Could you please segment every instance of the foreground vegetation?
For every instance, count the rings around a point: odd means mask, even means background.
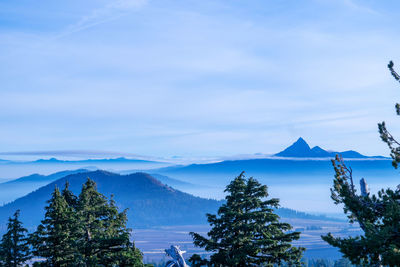
[[[141,253],[130,240],[130,230],[126,226],[126,210],[119,212],[113,199],[109,200],[103,195],[97,191],[96,184],[89,178],[82,188],[79,196],[75,196],[69,189],[68,182],[62,192],[56,187],[47,203],[45,217],[41,222],[36,231],[28,235],[19,218],[19,210],[9,219],[7,233],[3,236],[0,246],[0,261],[3,266],[23,266],[30,258],[43,259],[35,262],[33,266],[145,266],[142,262],[143,257]],[[279,222],[279,217],[274,213],[274,209],[278,207],[279,199],[265,199],[268,195],[266,186],[260,184],[253,178],[245,179],[243,172],[227,186],[226,204],[222,205],[219,210],[220,219],[213,215],[207,215],[210,223],[216,227],[210,233],[214,239],[207,239],[195,233],[191,233],[195,244],[218,253],[211,256],[211,260],[201,259],[199,255],[194,255],[191,259],[193,266],[200,266],[205,263],[209,266],[256,266],[276,264],[287,262],[291,264],[300,265],[303,248],[296,248],[291,246],[291,241],[299,239],[300,232],[290,232],[292,227],[286,223]]]
[[[45,217],[35,232],[27,236],[24,234],[28,231],[22,227],[22,223],[18,220],[19,210],[9,220],[7,233],[3,237],[0,248],[0,259],[3,266],[22,266],[25,262],[33,257],[44,260],[37,261],[32,265],[37,266],[130,266],[138,267],[143,266],[141,253],[130,240],[130,230],[126,226],[126,210],[119,212],[113,200],[109,200],[97,191],[95,183],[89,179],[83,186],[79,196],[75,196],[68,188],[67,183],[61,193],[56,187],[46,207]]]
[[[212,228],[208,233],[209,238],[204,237],[199,234],[191,232],[195,246],[204,247],[206,251],[214,252],[209,259],[202,259],[199,255],[195,254],[189,259],[193,267],[198,266],[264,266],[273,266],[273,264],[279,264],[286,262],[294,266],[301,266],[302,252],[306,249],[299,247],[292,247],[291,242],[300,238],[300,232],[289,232],[292,228],[290,224],[279,221],[279,216],[274,213],[274,208],[278,208],[279,204],[279,200],[275,198],[268,199],[267,187],[261,184],[253,178],[245,179],[243,171],[239,176],[234,179],[227,187],[225,191],[229,194],[226,197],[226,203],[221,206],[218,211],[218,215],[207,214],[208,220]]]
[[[354,185],[352,169],[345,164],[338,155],[332,162],[335,170],[335,175],[334,186],[331,190],[331,196],[336,204],[344,204],[344,211],[348,216],[350,223],[358,223],[364,234],[360,236],[343,238],[335,237],[330,233],[321,237],[327,242],[333,246],[339,248],[346,258],[350,259],[353,264],[357,264],[365,266],[400,266],[400,189],[399,185],[395,190],[389,188],[378,191],[377,195],[369,193],[367,188],[362,189],[361,195],[356,194],[356,190]],[[392,164],[396,169],[400,160],[400,144],[390,133],[386,127],[385,122],[381,122],[378,126],[381,139],[387,144],[391,152]],[[395,80],[400,81],[400,75],[393,69],[394,63],[390,62],[388,67]],[[400,116],[400,104],[396,104],[396,113]]]

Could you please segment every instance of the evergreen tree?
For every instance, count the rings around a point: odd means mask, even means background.
[[[124,266],[142,266],[142,256],[140,252],[129,239],[131,230],[126,227],[127,218],[126,215],[126,210],[119,212],[112,198],[109,202],[106,197],[97,191],[96,184],[89,178],[83,186],[77,202],[77,215],[79,219],[79,241],[78,243],[82,258],[82,263],[86,266],[112,266],[124,263]]]
[[[30,251],[26,236],[27,231],[28,230],[22,227],[22,223],[19,219],[19,215],[20,211],[18,209],[14,214],[12,218],[10,217],[8,221],[7,228],[7,232],[3,236],[1,240],[0,247],[0,261],[2,266],[14,267],[23,266],[24,263],[31,258]]]
[[[116,266],[137,267],[141,267],[145,266],[150,267],[154,265],[146,264],[144,266],[142,262],[143,256],[139,249],[136,248],[133,242],[129,242],[129,243],[125,245],[123,249],[114,255]]]
[[[62,192],[62,195],[67,203],[71,208],[75,209],[77,208],[78,200],[77,195],[76,197],[70,189],[69,191],[69,183],[68,180],[65,184],[65,186]]]
[[[34,255],[45,258],[45,262],[35,264],[38,266],[83,266],[87,267],[96,266],[113,266],[140,267],[144,266],[142,262],[142,254],[129,239],[130,235],[130,230],[126,226],[127,219],[126,214],[126,210],[119,213],[113,198],[109,202],[106,197],[97,191],[96,185],[92,180],[88,179],[86,183],[82,186],[82,190],[78,198],[69,189],[69,185],[67,182],[62,193],[56,188],[46,208],[45,218],[38,227],[36,232],[31,235],[30,240],[34,250]]]
[[[48,204],[45,208],[46,209],[45,218],[37,228],[36,232],[30,235],[30,242],[33,248],[33,254],[36,256],[46,258],[46,265],[51,266],[70,266],[75,263],[77,254],[75,229],[76,225],[76,219],[73,208],[70,207],[62,195],[57,187],[56,187]]]
[[[267,186],[261,184],[256,180],[252,178],[246,179],[243,172],[229,184],[225,190],[228,194],[226,197],[226,203],[221,206],[218,211],[218,215],[207,214],[208,221],[213,228],[208,233],[209,238],[206,238],[196,233],[191,232],[195,245],[201,247],[205,248],[205,250],[215,252],[211,256],[209,260],[202,260],[197,254],[193,255],[189,261],[195,266],[200,266],[206,264],[210,266],[271,266],[285,262],[295,265],[300,265],[303,248],[292,247],[291,242],[300,238],[300,232],[290,232],[292,227],[287,223],[283,223],[279,221],[279,216],[274,213],[274,208],[278,208],[279,204],[279,200],[275,198],[268,199]]]
[[[354,264],[359,264],[371,266],[389,265],[390,266],[399,266],[400,262],[400,237],[399,233],[400,225],[400,190],[393,191],[392,189],[380,190],[377,195],[358,195],[354,186],[351,168],[347,167],[339,156],[333,162],[335,173],[334,187],[331,196],[336,204],[344,204],[344,211],[347,215],[351,223],[359,222],[358,223],[365,234],[359,236],[343,238],[338,237],[334,237],[330,234],[321,237],[327,242],[333,246],[338,247],[343,254]]]
[[[335,171],[334,187],[331,190],[331,196],[335,204],[344,204],[344,211],[348,216],[350,223],[358,223],[365,234],[359,236],[343,238],[335,237],[330,234],[321,237],[331,245],[339,248],[346,258],[350,259],[353,264],[358,264],[370,266],[400,266],[400,187],[398,186],[396,190],[388,189],[382,189],[375,196],[363,191],[361,195],[357,194],[354,185],[352,173],[352,169],[346,166],[342,159],[338,156],[332,161]],[[389,146],[393,160],[392,164],[396,169],[400,160],[400,145],[387,130],[384,121],[378,125],[381,138]],[[392,74],[396,80],[400,81],[400,76],[393,70],[393,62],[390,62],[388,66]],[[396,112],[400,116],[400,105],[396,103]]]
[[[400,163],[400,142],[396,140],[392,134],[387,130],[385,122],[383,122],[378,124],[378,127],[381,139],[387,144],[391,152],[390,154],[393,160],[392,164],[396,169],[398,166],[399,161]],[[400,76],[394,69],[394,64],[391,60],[388,65],[388,67],[393,77],[399,82],[400,82]],[[395,106],[396,114],[400,116],[400,104],[396,102]]]

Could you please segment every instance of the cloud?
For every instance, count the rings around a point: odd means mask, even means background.
[[[343,3],[350,8],[351,8],[358,11],[367,13],[370,14],[377,15],[380,13],[375,10],[363,4],[356,2],[358,1],[352,0],[344,0]]]
[[[0,69],[1,88],[0,93],[0,121],[2,128],[0,145],[3,151],[15,151],[71,148],[134,152],[139,154],[168,155],[213,155],[277,151],[290,140],[300,136],[307,137],[317,144],[336,149],[356,149],[363,153],[382,154],[382,149],[376,134],[376,122],[392,116],[391,99],[398,98],[398,89],[385,66],[397,50],[395,28],[396,17],[388,15],[384,21],[350,5],[362,1],[306,1],[298,6],[289,1],[273,2],[258,5],[251,1],[238,5],[224,1],[224,7],[215,6],[208,1],[155,1],[148,5],[145,0],[117,1],[102,0],[103,7],[93,8],[91,0],[84,7],[69,9],[63,3],[56,19],[52,8],[41,11],[51,15],[51,20],[43,16],[41,23],[37,22],[38,32],[32,33],[32,25],[10,27],[8,31],[0,29],[0,59],[5,63]],[[48,38],[55,29],[66,29],[57,37],[68,36],[68,40]],[[112,20],[116,21],[81,34],[72,34]],[[21,16],[8,20],[24,22],[32,21]],[[385,7],[376,4],[377,10],[385,13]],[[396,122],[387,121],[394,128]]]
[[[89,14],[83,17],[77,22],[68,26],[61,34],[57,35],[55,39],[61,38],[74,33],[114,20],[126,15],[131,11],[139,9],[147,3],[147,0],[120,0],[116,1],[109,1],[109,3],[103,7],[95,9]]]

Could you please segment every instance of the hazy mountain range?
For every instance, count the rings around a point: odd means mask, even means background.
[[[394,186],[398,184],[398,174],[393,168],[389,159],[381,157],[368,157],[354,151],[336,152],[327,151],[317,147],[312,148],[300,137],[296,142],[281,152],[267,158],[232,160],[200,164],[178,165],[159,168],[158,165],[147,169],[138,167],[132,159],[119,158],[115,159],[105,159],[106,162],[131,161],[131,164],[106,164],[105,168],[93,161],[101,162],[104,160],[86,160],[99,169],[106,169],[116,173],[127,174],[139,171],[149,173],[162,183],[171,186],[176,190],[185,192],[198,197],[220,199],[224,198],[224,190],[226,185],[244,170],[248,177],[253,176],[262,183],[268,185],[271,196],[281,198],[283,206],[298,210],[305,210],[309,212],[341,212],[340,208],[333,205],[329,190],[331,186],[334,173],[330,159],[340,152],[345,158],[346,163],[352,167],[356,183],[363,176],[371,187],[372,192],[383,187]],[[6,183],[0,184],[0,204],[8,202],[55,181],[68,173],[60,172],[61,173],[45,176],[36,174]],[[86,169],[84,166],[63,164],[65,161],[53,159],[43,164],[41,159],[28,166],[18,165],[10,165],[14,168],[30,170],[38,165],[41,170],[52,170],[53,164],[59,169],[75,168]],[[3,175],[4,171],[6,165],[2,165]],[[74,173],[83,171],[75,170]]]
[[[65,163],[72,164],[76,163],[80,164],[81,163],[87,164],[100,163],[147,163],[151,164],[158,163],[162,163],[164,162],[138,159],[131,159],[123,157],[115,158],[95,159],[73,160],[62,160],[52,157],[54,158],[44,159],[40,159],[33,161],[20,161],[4,160],[0,160],[0,162],[6,163],[21,164],[44,164]]]
[[[334,158],[338,154],[345,158],[384,158],[381,156],[373,156],[371,157],[363,155],[355,151],[351,150],[341,152],[333,151],[329,151],[325,150],[318,146],[310,147],[304,139],[300,137],[298,140],[284,150],[274,155],[280,157],[284,157],[317,158]]]
[[[21,209],[21,220],[29,227],[37,225],[43,217],[44,213],[44,207],[55,187],[63,188],[67,180],[70,184],[70,188],[75,194],[79,194],[83,183],[89,178],[96,182],[99,191],[109,197],[113,195],[118,207],[122,210],[129,207],[128,215],[129,225],[137,227],[143,227],[155,225],[175,225],[205,223],[205,214],[208,212],[215,212],[221,203],[220,201],[205,199],[193,196],[174,189],[161,183],[161,182],[149,175],[144,173],[138,173],[127,175],[121,175],[104,171],[95,171],[91,172],[79,173],[68,175],[36,190],[29,194],[1,207],[0,208],[0,219],[1,225],[5,224],[7,217],[11,215],[17,209]]]
[[[128,214],[129,226],[137,228],[156,226],[179,225],[202,224],[206,223],[206,213],[216,213],[217,209],[224,202],[211,199],[206,199],[198,197],[182,192],[164,184],[150,175],[145,173],[136,173],[128,175],[121,175],[99,170],[99,171],[70,174],[36,190],[10,203],[0,207],[0,225],[4,226],[8,217],[12,215],[17,209],[21,210],[21,219],[26,227],[32,228],[38,224],[44,215],[44,207],[55,187],[63,188],[66,182],[68,181],[73,192],[78,195],[84,182],[89,178],[95,181],[99,191],[108,197],[113,195],[117,205],[121,210],[128,208]],[[316,216],[283,208],[278,210],[278,213],[285,217],[315,219],[328,219],[322,216]]]
[[[254,159],[260,158],[260,156],[268,157],[272,157],[309,158],[331,158],[336,156],[336,154],[340,154],[344,158],[385,158],[381,156],[366,156],[356,151],[350,150],[341,152],[325,150],[318,146],[310,147],[304,139],[301,136],[297,141],[282,151],[272,155],[256,154],[252,155]],[[84,160],[61,160],[54,157],[47,159],[40,159],[32,161],[17,161],[0,159],[0,163],[7,164],[94,164],[99,163],[104,164],[127,164],[131,163],[152,164],[172,164],[173,160],[149,160],[129,158],[122,157],[116,158],[82,159]],[[246,159],[251,159],[251,155],[246,155]],[[232,156],[228,159],[235,160],[236,157]],[[236,159],[242,159],[240,156]]]
[[[63,171],[48,175],[34,174],[9,181],[0,184],[0,204],[4,204],[14,200],[27,194],[58,179],[66,176],[70,174],[80,173],[89,171],[85,169],[79,169],[73,170]]]
[[[297,181],[304,184],[331,182],[333,175],[333,168],[330,160],[315,160],[306,158],[301,160],[293,158],[284,159],[280,158],[268,158],[264,159],[232,160],[213,163],[201,164],[193,164],[182,166],[173,166],[152,170],[152,172],[164,175],[188,182],[203,185],[221,185],[225,184],[243,171],[248,175],[260,179],[264,183],[271,184],[292,182]],[[370,176],[385,177],[394,175],[396,172],[393,168],[390,160],[380,159],[363,158],[365,159],[345,159],[348,165],[352,167],[356,176]]]

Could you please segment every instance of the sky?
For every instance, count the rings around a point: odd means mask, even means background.
[[[316,0],[239,1],[235,0],[85,0],[54,1],[50,0],[1,0],[0,5],[0,150],[3,159],[8,152],[47,155],[49,151],[83,151],[91,156],[109,151],[116,155],[145,155],[157,157],[210,157],[260,153],[275,153],[285,148],[301,136],[311,145],[339,151],[353,149],[368,155],[388,155],[388,150],[379,137],[376,124],[384,120],[395,136],[400,136],[399,118],[395,116],[394,104],[400,99],[400,86],[391,76],[386,66],[390,60],[400,63],[398,16],[400,1]]]

